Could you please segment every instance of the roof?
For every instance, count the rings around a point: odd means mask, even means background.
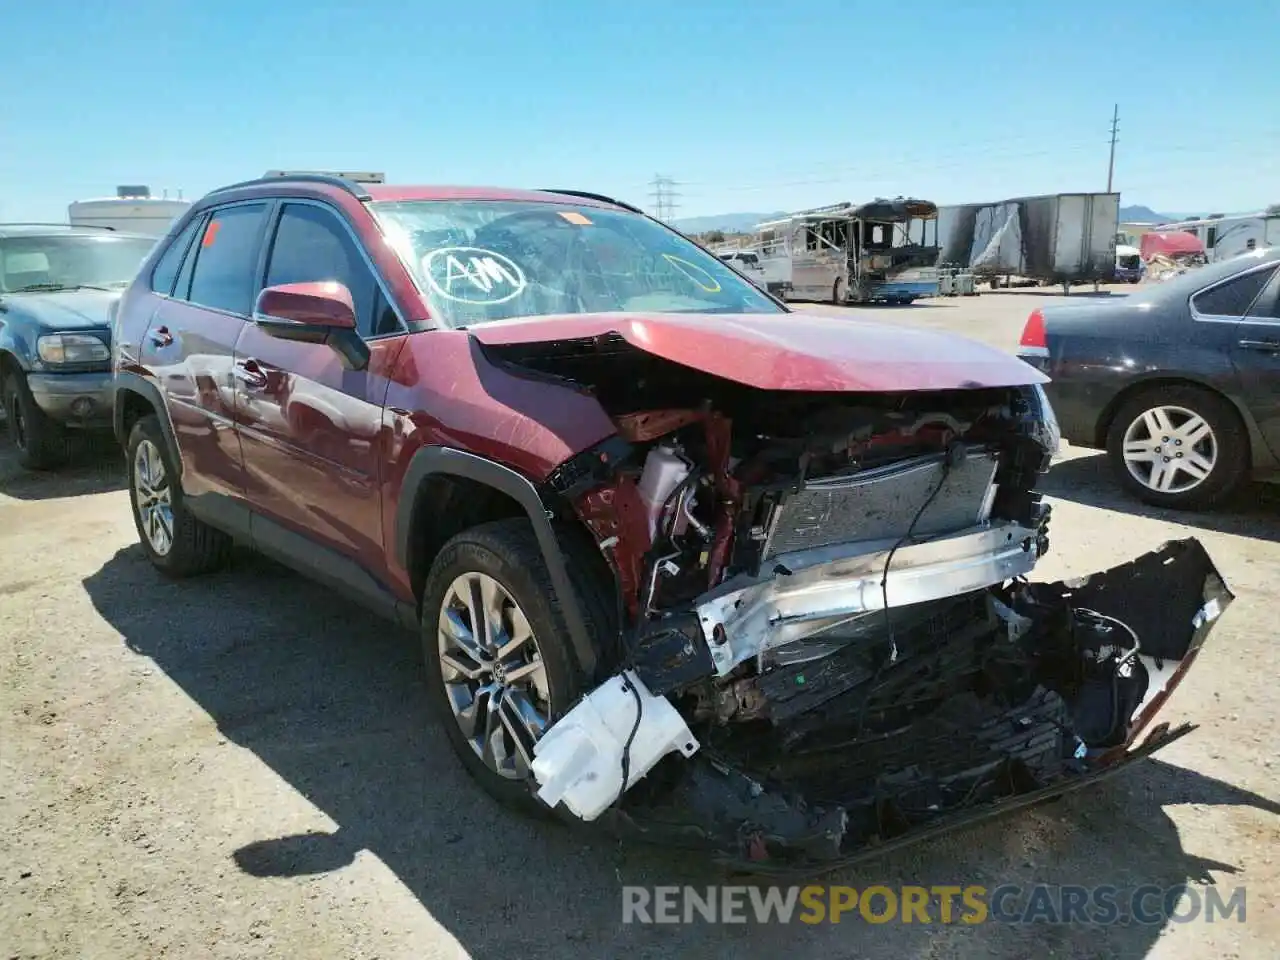
[[[471,200],[553,202],[582,206],[605,207],[612,205],[593,198],[566,195],[548,191],[488,187],[429,185],[414,186],[404,185],[370,185],[363,185],[374,201],[445,200]]]
[[[23,237],[87,236],[141,238],[151,240],[156,238],[143,234],[118,230],[111,227],[84,226],[58,223],[0,223],[0,238]]]
[[[585,192],[456,185],[395,185],[349,181],[323,175],[302,174],[298,176],[265,177],[221,187],[197,201],[199,207],[237,195],[248,197],[278,195],[282,193],[304,196],[350,197],[377,202],[464,200],[544,202],[601,208],[615,207],[632,209],[624,202]]]

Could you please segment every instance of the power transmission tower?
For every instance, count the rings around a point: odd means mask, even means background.
[[[1109,166],[1108,172],[1107,189],[1108,193],[1112,192],[1112,186],[1114,170],[1115,152],[1118,130],[1118,103],[1113,108],[1113,116],[1111,132]]]
[[[653,188],[649,193],[654,199],[654,214],[657,220],[666,222],[671,218],[678,204],[677,200],[679,195],[675,190],[676,182],[668,176],[656,174],[650,184]]]

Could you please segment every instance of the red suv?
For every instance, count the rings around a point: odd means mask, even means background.
[[[343,591],[421,634],[432,698],[462,762],[498,798],[663,837],[702,838],[728,857],[844,859],[876,842],[967,819],[996,800],[1006,810],[1070,789],[1180,735],[1162,728],[1141,747],[1135,741],[1231,596],[1195,540],[1176,543],[1080,586],[1026,582],[1047,544],[1047,509],[1033,489],[1057,445],[1056,424],[1034,368],[1006,354],[941,333],[792,311],[694,243],[628,205],[589,193],[366,185],[323,175],[284,175],[224,187],[198,201],[153,252],[120,303],[113,338],[116,433],[127,451],[133,510],[143,549],[159,570],[181,577],[218,567],[237,539]]]

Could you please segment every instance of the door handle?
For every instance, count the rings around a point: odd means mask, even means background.
[[[250,389],[263,389],[268,383],[267,375],[261,371],[256,361],[250,360],[235,363],[233,367],[233,375]]]
[[[174,340],[172,335],[166,326],[162,325],[151,330],[148,335],[153,345],[160,347],[166,347],[172,344]]]
[[[1263,340],[1243,339],[1238,342],[1238,346],[1244,349],[1270,353],[1280,353],[1280,340]]]

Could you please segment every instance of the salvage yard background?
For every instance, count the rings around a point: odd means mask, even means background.
[[[854,957],[1264,957],[1280,942],[1280,758],[1276,586],[1280,579],[1280,489],[1255,487],[1212,515],[1161,514],[1120,494],[1097,453],[1069,449],[1044,484],[1054,503],[1050,553],[1036,572],[1042,580],[1092,572],[1186,535],[1201,537],[1238,598],[1161,719],[1189,719],[1203,728],[1136,769],[1057,803],[826,878],[841,884],[1207,884],[1247,888],[1247,921],[1094,928],[900,925],[623,927],[621,885],[711,884],[725,879],[694,858],[619,846],[510,816],[467,780],[425,705],[414,639],[264,559],[243,553],[227,573],[177,585],[160,580],[136,544],[119,453],[103,442],[80,450],[72,467],[47,478],[19,473],[8,446],[0,447],[0,957],[553,957]],[[881,310],[814,307],[821,312],[947,329],[1013,351],[1026,315],[1050,293],[998,292]]]

